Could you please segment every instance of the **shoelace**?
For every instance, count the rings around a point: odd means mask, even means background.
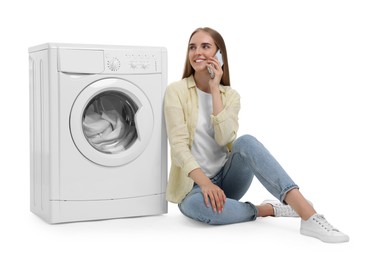
[[[314,221],[316,222],[323,228],[328,232],[330,231],[334,231],[339,232],[339,230],[334,227],[327,221],[323,215],[315,215],[313,218]]]

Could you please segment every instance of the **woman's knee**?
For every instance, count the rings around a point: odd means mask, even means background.
[[[213,213],[209,211],[211,210],[212,211],[211,207],[206,207],[202,193],[195,193],[187,197],[179,204],[179,208],[180,210],[185,216],[195,220],[201,222],[208,224],[214,224],[214,222],[212,222],[212,218],[211,218]]]
[[[238,138],[234,144],[233,151],[236,151],[243,152],[255,150],[253,148],[259,147],[260,143],[254,136],[250,135],[246,134],[248,135],[244,135]]]
[[[246,135],[243,135],[237,138],[237,142],[238,141],[241,143],[249,143],[247,144],[257,142],[259,141],[253,136],[248,134],[244,134]]]
[[[201,207],[204,206],[204,200],[203,195],[200,191],[199,193],[195,193],[187,196],[179,205],[179,208],[182,213],[186,216],[192,218],[194,218],[194,215],[198,212],[199,212]]]

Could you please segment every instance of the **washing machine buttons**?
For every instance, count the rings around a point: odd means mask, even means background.
[[[150,66],[150,62],[146,61],[131,61],[130,64],[130,68],[134,70],[147,70]]]
[[[149,68],[149,62],[146,62],[142,63],[141,67],[143,68],[141,69],[145,69]]]
[[[136,69],[137,67],[137,63],[135,62],[131,62],[130,65],[131,69]]]

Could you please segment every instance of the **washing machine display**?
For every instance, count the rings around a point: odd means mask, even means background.
[[[165,48],[50,43],[29,48],[30,74],[30,118],[31,128],[30,203],[31,211],[50,223],[54,223],[162,214],[167,212],[167,203],[165,197],[167,177],[167,139],[163,116],[163,103],[164,93],[167,83],[167,58]]]

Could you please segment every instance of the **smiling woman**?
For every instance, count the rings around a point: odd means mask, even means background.
[[[168,136],[171,148],[172,163],[167,190],[167,199],[172,202],[178,203],[180,211],[188,217],[206,223],[216,225],[252,221],[259,217],[273,216],[278,217],[301,217],[301,234],[318,238],[325,242],[345,242],[349,240],[348,236],[334,228],[325,219],[322,215],[317,214],[311,203],[304,198],[300,192],[299,188],[265,147],[255,138],[249,135],[245,135],[237,138],[238,125],[238,115],[240,108],[240,95],[230,87],[228,59],[224,41],[220,34],[211,28],[199,28],[192,33],[189,41],[183,79],[169,85],[165,93],[164,110]],[[247,191],[251,184],[255,175],[262,184],[278,201],[265,201],[260,205],[239,201]],[[223,62],[223,67],[215,56],[218,50],[222,52]],[[208,67],[214,73],[212,78],[208,71]]]

